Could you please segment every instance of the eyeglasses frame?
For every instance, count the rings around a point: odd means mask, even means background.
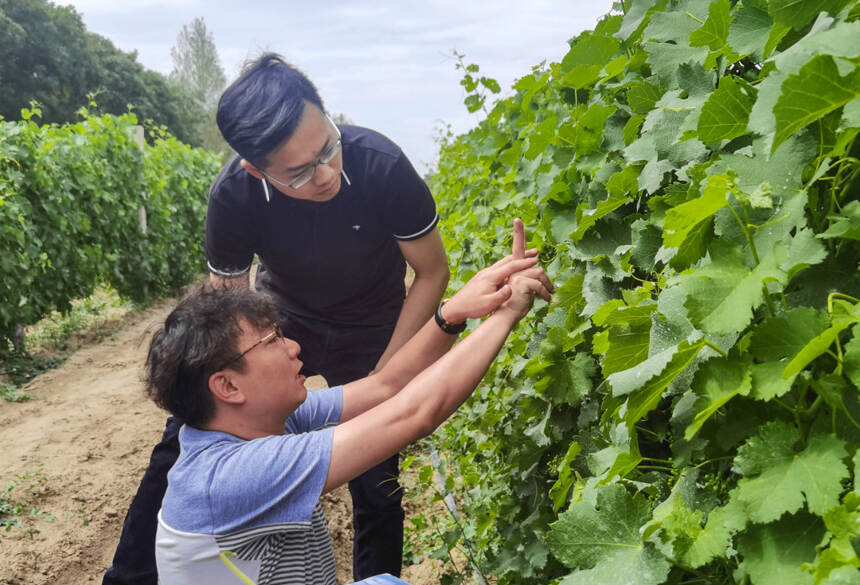
[[[336,141],[330,147],[332,151],[327,159],[321,156],[314,162],[309,164],[312,169],[310,173],[306,178],[300,179],[298,176],[288,182],[284,182],[273,177],[266,171],[259,169],[260,173],[264,175],[267,179],[281,186],[296,190],[301,188],[312,180],[315,174],[317,167],[324,164],[327,165],[333,160],[342,149],[342,136],[340,131],[337,126],[327,113],[325,117],[336,131],[337,137]]]
[[[214,371],[220,371],[226,368],[230,365],[243,358],[251,351],[260,345],[269,341],[275,338],[282,340],[285,338],[279,325],[274,325],[272,331],[257,341],[244,351],[229,360]]]

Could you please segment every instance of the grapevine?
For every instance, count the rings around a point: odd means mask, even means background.
[[[860,2],[845,0],[675,0],[627,0],[591,30],[578,35],[560,61],[538,66],[514,84],[512,94],[488,108],[484,94],[466,96],[469,109],[479,103],[488,113],[475,130],[443,140],[438,168],[432,179],[456,288],[505,249],[510,218],[521,216],[557,289],[552,304],[537,302],[531,322],[522,322],[474,395],[435,439],[445,452],[481,571],[504,584],[641,584],[688,583],[833,585],[860,582],[860,491],[854,479],[860,465],[860,200],[860,43]],[[462,86],[473,93],[481,89],[471,76]]]

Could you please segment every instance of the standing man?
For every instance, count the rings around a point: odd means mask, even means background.
[[[277,55],[267,54],[248,64],[238,79],[224,92],[218,105],[217,122],[224,138],[238,154],[227,163],[211,187],[206,222],[206,252],[212,284],[225,287],[250,287],[250,266],[255,255],[261,260],[255,287],[271,296],[279,313],[284,335],[300,343],[304,375],[322,374],[332,388],[363,377],[382,366],[433,314],[448,281],[447,259],[436,225],[438,217],[430,191],[400,149],[385,136],[364,128],[334,125],[311,81]],[[355,536],[353,574],[356,581],[380,573],[400,574],[404,516],[398,477],[398,458],[396,454],[348,483],[353,500]],[[177,437],[181,422],[170,417],[161,443],[157,446],[125,521],[122,536],[104,585],[156,585],[154,547],[157,513],[167,484],[166,475],[180,453]],[[407,295],[404,284],[407,263],[416,276]]]
[[[247,287],[254,253],[261,259],[256,288],[271,295],[283,317],[283,334],[301,344],[305,374],[322,374],[332,388],[363,377],[383,365],[432,315],[449,280],[446,256],[436,225],[438,218],[430,191],[399,148],[377,132],[351,126],[337,127],[326,114],[320,97],[308,79],[278,56],[269,54],[258,59],[223,93],[216,118],[223,136],[238,154],[213,183],[207,216],[206,251],[213,284]],[[359,579],[385,572],[400,575],[403,516],[396,455],[348,483],[353,500],[355,534],[353,578]],[[404,299],[405,263],[415,270],[415,279]]]

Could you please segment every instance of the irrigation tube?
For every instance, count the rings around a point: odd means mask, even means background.
[[[453,495],[447,492],[445,485],[445,478],[441,466],[437,451],[432,441],[428,441],[432,465],[434,469],[434,478],[440,491],[444,495],[443,500],[450,513],[456,522],[460,525],[460,518],[458,513]],[[479,585],[487,585],[486,581],[480,572],[477,567],[473,566],[475,577]]]

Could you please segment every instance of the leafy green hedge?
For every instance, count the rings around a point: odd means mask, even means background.
[[[496,102],[476,130],[444,141],[434,185],[453,271],[452,289],[505,251],[512,217],[522,217],[557,288],[552,304],[538,303],[533,317],[521,323],[475,395],[440,435],[468,525],[460,536],[479,561],[481,571],[504,583],[622,584],[703,583],[794,585],[860,583],[860,488],[853,479],[860,466],[860,200],[860,7],[856,0],[626,0],[594,30],[580,34],[560,63],[539,66],[514,84],[514,96]],[[469,110],[478,111],[496,88],[470,64],[463,79]]]
[[[34,120],[40,112],[24,109],[21,122],[0,121],[0,269],[0,343],[4,349],[16,326],[31,324],[53,310],[68,310],[73,299],[89,296],[98,282],[109,282],[123,297],[139,301],[176,291],[205,269],[201,245],[208,186],[219,168],[217,155],[191,148],[165,133],[156,133],[142,152],[134,140],[135,116],[90,115],[83,109],[84,119],[76,124],[39,126]],[[141,208],[146,212],[146,231],[141,230]]]

